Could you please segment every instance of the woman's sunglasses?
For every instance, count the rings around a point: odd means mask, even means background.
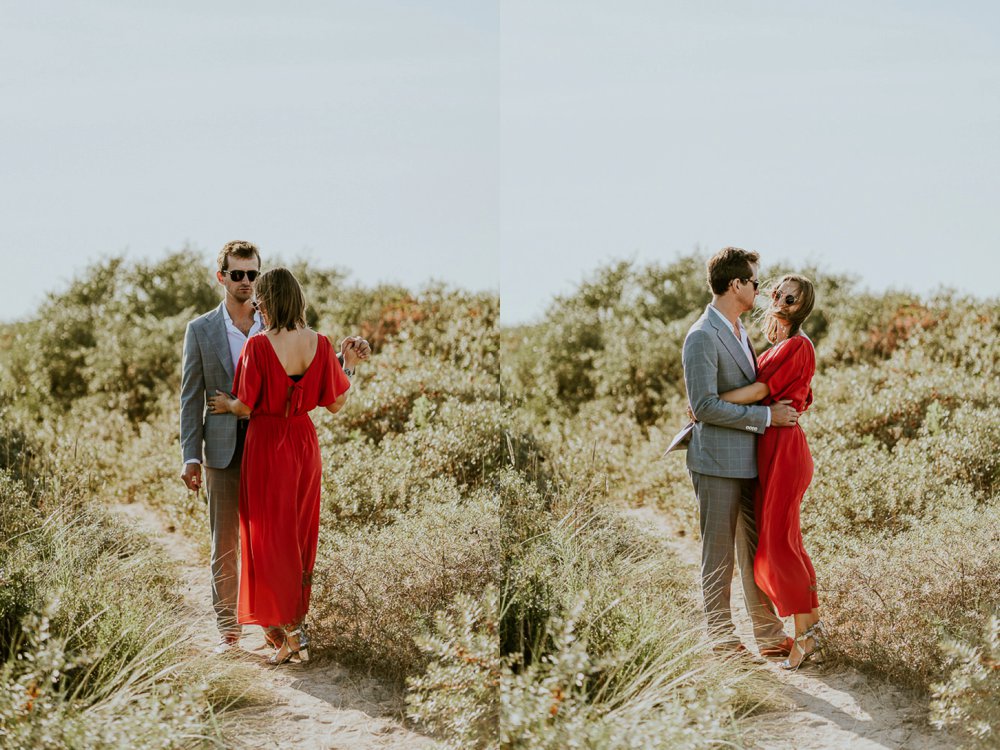
[[[220,272],[224,275],[228,275],[231,280],[237,282],[243,281],[245,276],[251,283],[254,282],[259,274],[259,271],[253,270],[246,271],[240,270],[236,270],[228,271],[224,270]]]
[[[796,299],[793,295],[789,294],[784,297],[784,301],[787,306],[791,306],[795,303]],[[781,299],[779,289],[774,289],[771,295],[773,300],[778,301]]]

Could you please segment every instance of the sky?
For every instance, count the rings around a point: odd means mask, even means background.
[[[615,258],[665,262],[699,248],[708,254],[729,244],[759,251],[765,276],[768,263],[813,261],[828,271],[854,274],[869,289],[904,288],[923,293],[944,285],[984,296],[1000,296],[1000,133],[1000,5],[991,2],[857,1],[722,2],[707,0],[603,2],[550,0],[544,3],[501,2],[501,315],[505,325],[536,320],[556,293],[568,293],[599,265]]]
[[[414,286],[435,278],[464,288],[500,291],[503,323],[537,320],[549,302],[615,258],[666,262],[697,249],[707,253],[729,244],[760,251],[766,276],[768,263],[816,263],[832,272],[855,274],[869,289],[908,288],[921,293],[945,286],[993,297],[1000,295],[1000,274],[985,270],[1000,234],[1000,6],[987,2],[765,0],[754,4],[726,0],[625,0],[621,2],[492,0],[234,2],[141,4],[117,1],[25,3],[0,0],[0,257],[10,279],[0,307],[0,321],[24,317],[89,263],[115,253],[145,259],[190,245],[210,260],[228,239],[252,239],[265,253],[343,267],[361,284],[389,281]]]
[[[16,319],[36,310],[46,291],[62,289],[87,264],[115,253],[146,260],[189,245],[210,260],[229,239],[250,239],[267,253],[346,268],[360,284],[390,281],[416,286],[435,278],[472,290],[498,289],[499,26],[497,3],[435,0],[418,3],[389,1],[199,2],[136,3],[123,0],[29,3],[0,0],[0,255],[9,281],[0,306],[0,320]]]

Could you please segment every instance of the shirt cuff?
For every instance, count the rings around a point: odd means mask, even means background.
[[[196,458],[191,458],[193,459],[188,459],[184,461],[185,465],[192,464],[201,464],[201,460]]]
[[[771,411],[769,407],[767,407],[766,419],[766,423],[765,428],[767,428],[771,426]]]

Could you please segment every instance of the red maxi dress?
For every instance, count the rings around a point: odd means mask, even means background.
[[[243,348],[234,379],[234,392],[238,399],[252,409],[243,452],[239,493],[241,561],[237,616],[239,623],[286,627],[300,623],[308,609],[318,537],[321,481],[321,462],[316,432],[308,412],[316,407],[331,404],[351,386],[326,336],[318,335],[316,356],[298,381],[286,373],[268,337],[262,333],[249,338]]]
[[[755,581],[774,603],[781,617],[807,613],[818,606],[815,571],[803,544],[800,525],[800,505],[812,478],[814,466],[803,429],[797,424],[791,427],[766,429],[758,442],[758,483],[755,496],[755,506],[759,539],[754,564]],[[780,400],[791,399],[791,406],[802,414],[812,403],[811,380],[815,372],[815,353],[811,340],[798,333],[768,350],[759,359],[757,381],[767,383],[771,394],[761,403],[769,405]]]

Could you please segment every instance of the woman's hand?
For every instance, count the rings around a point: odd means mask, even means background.
[[[698,422],[691,407],[689,403],[686,407],[687,414],[689,421],[694,422]]]
[[[231,397],[230,394],[217,390],[216,395],[208,398],[207,401],[210,413],[215,414],[233,413],[233,407],[237,400]]]

